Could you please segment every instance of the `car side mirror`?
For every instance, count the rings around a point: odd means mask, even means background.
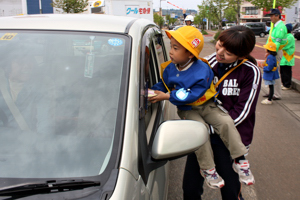
[[[170,159],[179,157],[184,156],[195,151],[203,145],[208,139],[209,133],[208,135],[208,130],[204,124],[200,122],[191,120],[170,120],[162,123],[159,127],[157,131],[153,142],[152,149],[152,157],[157,160],[164,159]]]

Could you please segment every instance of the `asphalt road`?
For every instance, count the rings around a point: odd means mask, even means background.
[[[300,180],[300,174],[298,168],[300,164],[300,116],[300,93],[294,90],[283,91],[282,100],[276,101],[271,105],[263,105],[259,102],[264,98],[261,96],[268,92],[268,88],[263,86],[261,90],[257,106],[255,133],[254,139],[250,148],[250,152],[248,158],[251,164],[251,169],[255,177],[256,184],[252,186],[242,186],[242,193],[246,200],[296,200],[300,199],[300,191],[297,187]],[[185,161],[185,157],[170,162],[171,167],[168,200],[182,200],[182,180]],[[203,200],[220,200],[221,198],[219,190],[214,190],[205,186],[204,193],[202,197]],[[208,42],[211,38],[205,38],[205,43],[204,47],[213,49],[213,46],[209,46]],[[268,38],[261,38],[257,37],[257,41],[262,42]],[[300,49],[300,41],[296,41],[296,46]],[[166,44],[168,49],[169,40],[165,40]],[[174,107],[174,116],[176,116]]]

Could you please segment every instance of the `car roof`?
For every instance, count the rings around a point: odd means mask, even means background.
[[[109,29],[109,32],[115,32],[122,33],[126,32],[127,28],[137,20],[141,21],[142,20],[147,21],[146,25],[154,22],[144,19],[139,19],[130,17],[99,14],[43,14],[41,15],[24,15],[5,17],[0,17],[0,29],[20,29],[49,30],[63,30],[86,31],[92,31],[107,32]]]

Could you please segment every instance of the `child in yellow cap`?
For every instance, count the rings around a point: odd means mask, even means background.
[[[214,74],[207,61],[199,56],[204,44],[204,40],[200,31],[194,27],[190,26],[185,26],[173,31],[166,31],[167,36],[171,39],[171,48],[169,54],[171,60],[161,65],[161,81],[152,87],[157,95],[148,99],[153,103],[164,100],[168,100],[173,104],[177,106],[178,114],[181,119],[194,120],[202,122],[209,128],[206,123],[212,125],[214,129],[227,147],[231,154],[231,157],[237,161],[241,160],[245,160],[244,154],[248,152],[241,140],[240,134],[236,129],[232,118],[218,107],[214,100],[217,93],[214,86],[213,81]],[[201,174],[210,188],[222,188],[225,184],[223,180],[216,171],[210,141],[208,141],[195,152],[200,168]],[[249,168],[249,173],[251,177],[244,181],[240,175],[240,180],[247,185],[252,185],[254,182],[254,178]]]
[[[263,65],[263,77],[265,85],[268,85],[269,87],[269,94],[268,98],[261,101],[262,104],[268,105],[272,104],[272,100],[274,93],[274,88],[275,80],[278,79],[279,79],[279,74],[277,66],[278,64],[276,58],[277,53],[276,50],[276,44],[272,42],[268,42],[264,47],[266,52],[266,56],[265,54],[266,59]]]

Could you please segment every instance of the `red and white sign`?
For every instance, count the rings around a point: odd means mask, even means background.
[[[256,15],[242,15],[241,18],[260,18]]]
[[[201,40],[196,38],[196,40],[195,38],[192,42],[192,44],[194,47],[195,48],[200,44]]]
[[[281,19],[282,21],[286,21],[286,15],[284,14],[285,15],[281,15]]]

